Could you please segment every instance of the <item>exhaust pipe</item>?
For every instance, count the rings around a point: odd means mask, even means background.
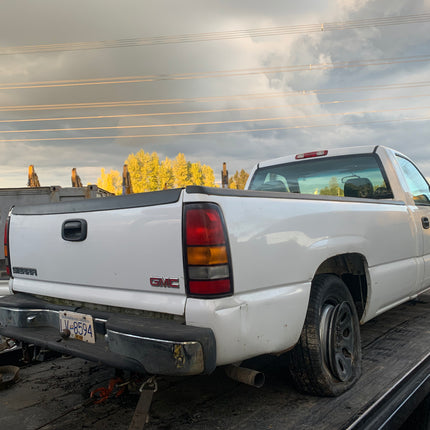
[[[230,365],[225,368],[226,375],[236,381],[259,388],[263,386],[265,381],[265,377],[264,373],[255,370],[242,367],[235,365]]]

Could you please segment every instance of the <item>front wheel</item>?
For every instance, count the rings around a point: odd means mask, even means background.
[[[299,341],[293,350],[288,353],[289,371],[294,383],[299,390],[305,393],[322,396],[337,396],[349,389],[359,378],[361,374],[361,346],[359,322],[356,309],[350,292],[342,280],[335,275],[319,275],[313,280],[305,323]]]

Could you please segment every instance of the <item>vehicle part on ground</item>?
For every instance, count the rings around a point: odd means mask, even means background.
[[[19,367],[10,365],[6,365],[8,366],[0,366],[0,390],[3,389],[7,388],[12,385],[17,381],[18,377]]]
[[[111,397],[118,397],[124,393],[126,384],[121,378],[114,378],[109,381],[108,387],[100,387],[93,390],[90,394],[90,398],[95,398],[94,403],[96,404],[103,403]]]

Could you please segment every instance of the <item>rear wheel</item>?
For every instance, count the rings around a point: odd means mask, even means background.
[[[289,368],[293,382],[300,391],[310,394],[324,396],[337,396],[349,389],[359,378],[361,374],[361,347],[359,322],[356,309],[349,290],[341,279],[333,275],[318,275],[313,282],[304,327],[298,343],[288,354]]]

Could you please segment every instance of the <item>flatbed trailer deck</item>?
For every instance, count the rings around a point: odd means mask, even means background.
[[[179,377],[158,377],[158,391],[154,394],[149,421],[145,429],[279,429],[378,429],[415,428],[403,423],[430,392],[430,293],[419,296],[418,300],[406,303],[370,321],[362,327],[363,375],[353,388],[337,398],[320,398],[301,394],[292,388],[287,378],[282,359],[270,356],[259,357],[243,364],[265,372],[267,382],[260,390],[228,379],[220,367],[211,376]],[[0,428],[79,430],[77,429],[128,429],[138,400],[138,394],[128,393],[97,405],[88,400],[90,391],[96,387],[105,386],[114,375],[113,369],[76,358],[61,358],[22,368],[20,378],[14,386],[0,392]]]

